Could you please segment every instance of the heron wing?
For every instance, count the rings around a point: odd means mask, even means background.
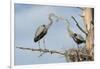
[[[46,27],[43,27],[42,25],[38,27],[35,34],[35,37],[41,34],[42,32],[45,28]]]
[[[84,38],[79,34],[77,34],[76,38],[80,40],[84,40]]]

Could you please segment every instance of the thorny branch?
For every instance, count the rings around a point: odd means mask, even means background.
[[[64,53],[58,51],[46,49],[39,49],[29,48],[19,47],[15,47],[17,48],[25,50],[37,51],[46,53],[55,54],[53,53],[57,54],[64,55]]]
[[[77,27],[84,33],[87,35],[87,34],[80,26],[77,21],[74,17],[73,15],[72,18],[76,23]]]

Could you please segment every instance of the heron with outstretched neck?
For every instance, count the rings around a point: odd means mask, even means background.
[[[56,22],[57,20],[58,22],[58,18],[55,14],[51,13],[50,13],[48,18],[50,22],[46,25],[44,24],[39,26],[36,31],[34,39],[34,42],[38,42],[39,44],[39,49],[40,47],[40,41],[43,37],[44,39],[44,37],[47,33],[49,28],[50,28],[53,23],[53,21],[52,17],[53,17],[57,18]],[[43,40],[43,43],[45,44],[45,40]],[[44,44],[44,48],[46,49],[46,47]]]

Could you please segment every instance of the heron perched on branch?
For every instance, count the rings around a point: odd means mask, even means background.
[[[71,27],[69,21],[68,20],[63,18],[64,17],[60,17],[60,19],[64,20],[64,22],[67,26],[67,30],[70,36],[75,42],[77,45],[77,52],[76,50],[77,56],[77,60],[79,61],[80,60],[79,55],[79,44],[85,43],[86,42],[83,37],[79,34],[76,33],[72,31],[70,27]]]
[[[34,41],[35,42],[39,42],[40,43],[40,40],[47,34],[48,30],[51,26],[53,24],[53,20],[52,17],[56,17],[57,19],[56,21],[58,21],[58,17],[54,14],[52,13],[50,13],[48,19],[50,20],[49,24],[46,25],[44,24],[38,27],[35,34]],[[43,41],[45,45],[45,40],[43,40]],[[46,48],[46,46],[44,45],[45,50]],[[40,44],[39,46],[40,49]]]
[[[60,17],[60,19],[64,20],[64,22],[67,26],[67,31],[69,32],[70,38],[71,36],[76,43],[77,43],[78,48],[80,47],[78,45],[84,43],[85,43],[85,41],[83,37],[79,34],[76,33],[72,31],[70,27],[71,27],[69,21],[68,20],[63,18],[64,17]]]

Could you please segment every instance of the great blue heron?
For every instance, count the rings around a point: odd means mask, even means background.
[[[69,34],[77,44],[77,45],[79,49],[79,46],[78,45],[84,43],[85,43],[85,41],[83,37],[79,34],[76,33],[72,31],[70,27],[71,27],[68,20],[63,18],[64,17],[60,17],[60,19],[64,20],[64,22],[67,26],[67,30],[69,33]]]
[[[38,42],[47,34],[48,30],[51,26],[53,23],[53,19],[50,17],[56,17],[57,19],[56,21],[58,21],[58,19],[57,16],[55,14],[51,13],[50,13],[48,18],[50,21],[50,23],[46,25],[44,24],[38,27],[35,34],[34,41],[34,42]],[[46,46],[44,45],[45,50],[46,48]],[[45,40],[43,41],[44,43],[45,45]],[[40,49],[40,44],[39,47]]]
[[[76,33],[72,31],[70,27],[71,27],[69,21],[68,20],[63,18],[64,17],[60,17],[60,19],[64,20],[64,22],[67,26],[67,30],[70,36],[71,38],[72,36],[72,38],[75,42],[77,45],[77,52],[76,50],[77,56],[77,60],[79,61],[80,60],[79,55],[79,44],[85,43],[86,42],[83,37],[79,34]]]

